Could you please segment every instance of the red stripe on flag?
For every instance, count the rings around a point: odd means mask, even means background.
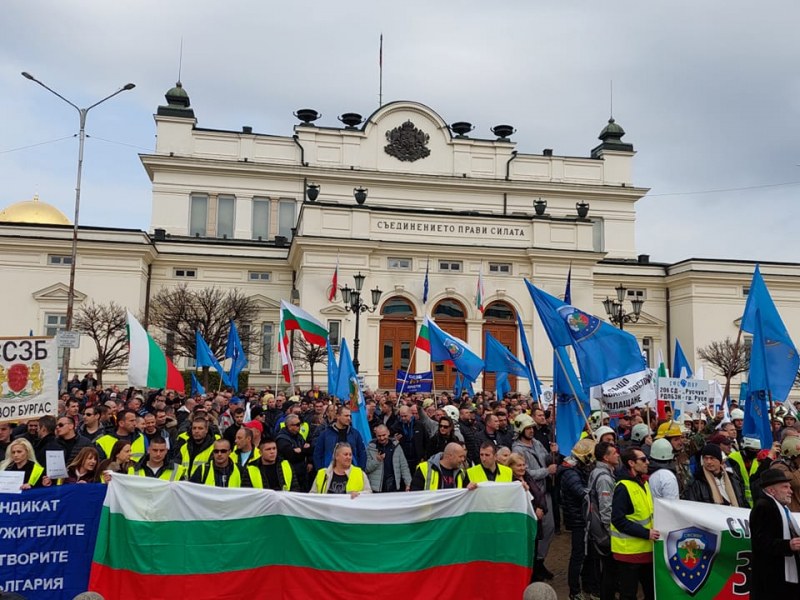
[[[115,600],[123,600],[189,598],[193,600],[239,600],[243,598],[279,600],[302,600],[334,597],[349,600],[376,598],[383,600],[407,600],[417,598],[460,598],[464,599],[489,597],[504,598],[520,598],[529,582],[531,569],[507,563],[474,562],[431,568],[420,571],[399,573],[367,573],[333,572],[301,567],[277,565],[230,572],[199,574],[161,575],[145,575],[126,570],[116,570],[97,563],[92,564],[89,589]]]
[[[185,392],[185,383],[182,375],[169,358],[165,356],[167,364],[167,372],[166,389],[181,392]]]

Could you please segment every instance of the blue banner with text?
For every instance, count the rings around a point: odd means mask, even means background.
[[[86,591],[106,487],[101,484],[73,484],[25,491],[21,494],[0,494],[0,590],[19,594],[30,600],[71,600],[78,594]]]
[[[432,392],[433,376],[432,371],[416,373],[408,373],[403,370],[397,370],[396,385],[396,393],[405,392],[409,393],[424,392]]]

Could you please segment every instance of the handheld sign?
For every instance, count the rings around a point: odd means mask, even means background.
[[[34,419],[47,415],[57,415],[58,383],[57,348],[53,337],[17,337],[15,338],[0,338],[0,422]]]

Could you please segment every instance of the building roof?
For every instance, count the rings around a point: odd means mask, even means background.
[[[27,200],[15,203],[7,207],[0,211],[0,222],[29,223],[51,225],[67,225],[71,224],[70,220],[57,208],[49,204],[40,201],[37,195],[31,200]]]

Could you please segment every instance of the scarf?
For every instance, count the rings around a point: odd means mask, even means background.
[[[791,515],[786,507],[779,503],[775,498],[768,494],[767,495],[775,502],[782,521],[782,534],[784,540],[788,540],[798,533],[798,528],[794,521],[790,521]],[[784,568],[786,581],[789,583],[798,583],[798,572],[795,552],[784,558]]]
[[[705,469],[703,469],[706,481],[710,488],[714,503],[720,505],[726,505],[725,501],[720,493],[715,480],[715,476]],[[723,469],[722,473],[722,477],[724,480],[724,487],[730,501],[730,506],[739,507],[737,498],[733,490],[728,474]]]

